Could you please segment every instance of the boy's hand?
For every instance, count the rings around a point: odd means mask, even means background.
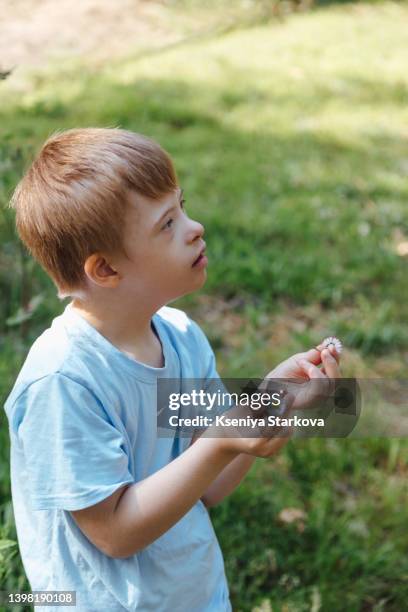
[[[307,368],[308,365],[317,366],[322,364],[321,372],[331,378],[342,378],[338,366],[340,359],[340,355],[331,344],[330,349],[325,348],[320,345],[308,351],[295,354],[276,366],[265,378],[288,379],[297,379],[301,382],[309,379]]]
[[[264,458],[273,456],[288,440],[292,433],[292,428],[284,428],[280,426],[262,425],[259,417],[265,416],[264,413],[256,414],[246,406],[238,405],[227,411],[225,416],[230,419],[245,419],[249,416],[253,419],[251,427],[247,425],[233,425],[223,426],[212,425],[204,431],[201,437],[218,438],[217,442],[220,450],[234,455],[242,453]],[[289,415],[294,398],[288,394],[285,399],[280,416],[283,418]],[[257,426],[252,426],[257,422]]]
[[[343,377],[339,366],[340,356],[332,345],[328,348],[324,348],[322,344],[306,352],[296,354],[284,361],[275,368],[267,375],[266,380],[271,379],[288,379],[286,387],[289,392],[294,395],[294,400],[292,406],[292,410],[306,408],[315,404],[318,400],[323,400],[329,395],[333,388],[333,380]],[[317,365],[323,365],[319,369]]]
[[[333,347],[327,349],[321,345],[306,352],[296,354],[284,361],[268,374],[261,386],[268,389],[268,379],[278,379],[286,388],[287,393],[282,404],[282,410],[279,415],[282,418],[289,417],[292,411],[312,406],[328,397],[333,387],[333,380],[341,377],[339,363],[340,356]],[[221,431],[211,427],[207,431],[207,435],[220,437],[220,445],[223,449],[236,453],[243,453],[265,458],[274,455],[279,447],[283,445],[291,436],[293,428],[283,428],[282,426],[260,425],[250,429],[251,437],[247,438],[249,429],[245,427],[225,428]],[[250,412],[247,407],[237,406],[226,413],[229,418],[247,417]],[[252,411],[251,418],[266,416],[264,414],[254,415]]]

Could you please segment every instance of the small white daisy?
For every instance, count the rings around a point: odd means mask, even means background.
[[[342,351],[342,347],[343,349],[342,343],[339,339],[333,336],[332,336],[325,338],[322,343],[325,348],[327,348],[331,345],[333,345],[339,355]]]

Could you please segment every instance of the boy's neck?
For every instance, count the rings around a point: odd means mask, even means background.
[[[162,346],[152,327],[152,316],[158,309],[142,308],[132,305],[132,307],[124,305],[119,309],[113,305],[103,304],[95,304],[77,299],[73,299],[71,305],[74,310],[117,348],[132,358],[152,367],[163,367],[164,361]]]

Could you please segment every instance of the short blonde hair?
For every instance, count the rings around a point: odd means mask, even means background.
[[[128,195],[131,190],[147,198],[157,199],[177,189],[177,179],[173,164],[168,154],[155,141],[136,133],[116,128],[84,128],[55,133],[45,143],[13,194],[10,204],[16,211],[16,226],[20,237],[29,250],[57,285],[60,297],[75,294],[76,289],[83,288],[85,279],[84,266],[87,257],[96,252],[113,253],[122,252],[125,213],[128,205]]]

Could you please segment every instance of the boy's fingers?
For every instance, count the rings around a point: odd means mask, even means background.
[[[319,368],[318,368],[312,363],[304,359],[299,360],[299,364],[307,375],[311,378],[325,378],[325,376]]]
[[[324,349],[321,354],[322,358],[322,362],[324,366],[327,375],[331,378],[341,378],[341,375],[338,363],[335,357],[328,349]]]
[[[329,350],[336,360],[338,363],[339,361],[341,356],[340,353],[338,353],[334,345],[332,344],[331,344],[327,347],[322,344],[320,344],[316,346],[316,350],[317,349],[321,352],[326,349]]]
[[[309,381],[302,386],[305,387],[301,390],[298,399],[298,407],[308,407],[310,404],[328,396],[331,391],[331,387],[332,383],[331,379],[324,374],[321,369],[310,363],[302,359],[299,364],[309,378]]]
[[[297,354],[298,359],[303,359],[308,361],[318,366],[322,361],[321,354],[323,350],[328,350],[333,356],[338,363],[340,359],[340,353],[337,352],[335,347],[332,343],[327,347],[322,343],[313,348],[307,351]]]
[[[321,354],[320,349],[319,351],[317,347],[312,349],[308,351],[301,353],[297,354],[298,359],[305,360],[316,365],[317,365],[321,363]]]
[[[342,354],[338,353],[334,345],[329,345],[328,349],[336,360],[338,362],[340,361],[341,355]]]

